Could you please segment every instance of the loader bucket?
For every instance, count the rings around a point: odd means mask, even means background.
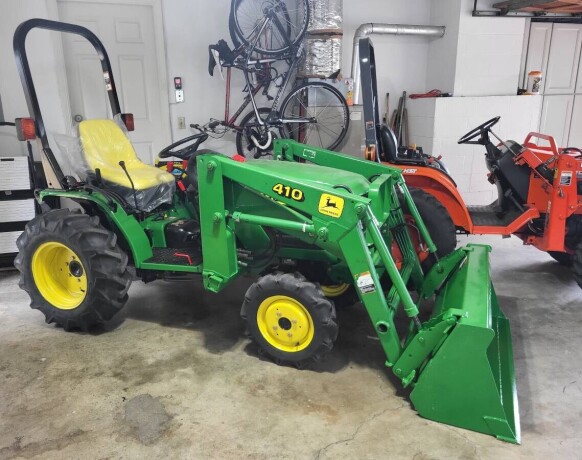
[[[501,311],[490,279],[488,255],[490,247],[470,244],[466,249],[468,257],[448,280],[437,296],[435,310],[432,317],[452,315],[456,320],[446,334],[446,338],[421,371],[411,394],[411,399],[417,411],[423,417],[455,426],[493,435],[502,440],[514,443],[520,443],[520,428],[511,337],[509,322]]]

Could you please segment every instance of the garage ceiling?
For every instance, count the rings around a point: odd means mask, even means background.
[[[493,7],[502,10],[502,14],[509,12],[528,12],[533,13],[538,12],[551,13],[574,14],[582,13],[582,0],[563,0],[559,1],[553,0],[511,0],[509,1],[505,1],[494,4]]]

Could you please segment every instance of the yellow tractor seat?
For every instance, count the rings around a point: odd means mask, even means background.
[[[138,158],[130,141],[120,127],[113,120],[84,120],[79,125],[79,131],[85,160],[89,168],[94,171],[99,169],[103,180],[126,188],[131,188],[131,184],[125,172],[118,162],[124,161],[127,171],[131,177],[136,190],[141,191],[153,188],[163,184],[173,183],[175,179],[172,175],[157,168],[144,163]]]

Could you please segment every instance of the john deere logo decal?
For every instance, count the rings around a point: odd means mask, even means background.
[[[321,196],[318,209],[320,213],[332,217],[337,218],[341,217],[343,211],[344,205],[344,199],[336,196],[324,193]]]

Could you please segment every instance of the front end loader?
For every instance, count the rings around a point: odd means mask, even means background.
[[[121,114],[109,61],[101,43],[91,31],[79,26],[37,19],[24,22],[15,33],[15,51],[31,117],[19,121],[21,138],[40,141],[46,174],[52,177],[53,188],[36,191],[39,203],[53,197],[75,201],[83,210],[49,209],[30,222],[18,242],[20,252],[16,260],[22,287],[31,295],[31,306],[67,329],[87,329],[113,317],[126,301],[132,272],[146,282],[161,278],[199,277],[207,290],[218,293],[243,274],[258,277],[247,291],[241,313],[252,339],[275,361],[304,367],[330,353],[338,333],[334,304],[302,268],[309,264],[333,283],[352,285],[368,314],[386,357],[386,364],[411,392],[410,397],[418,413],[426,418],[496,436],[504,441],[520,443],[520,430],[509,322],[500,310],[489,275],[488,246],[468,245],[440,259],[399,170],[286,140],[276,142],[275,161],[234,159],[209,150],[197,150],[202,137],[195,137],[194,144],[178,149],[182,141],[163,152],[187,161],[187,176],[177,178],[139,162],[124,131],[131,117]],[[75,178],[64,174],[49,145],[23,45],[28,32],[35,27],[77,34],[88,39],[97,49],[106,78],[105,85],[116,122],[109,120],[86,120],[80,124],[80,163],[87,165],[83,176]],[[412,225],[420,233],[434,264],[425,274],[408,229]],[[408,318],[408,329],[399,331],[394,319],[398,313]],[[432,301],[435,307],[427,318],[419,313],[421,303]],[[406,206],[414,224],[406,220],[402,208]]]

